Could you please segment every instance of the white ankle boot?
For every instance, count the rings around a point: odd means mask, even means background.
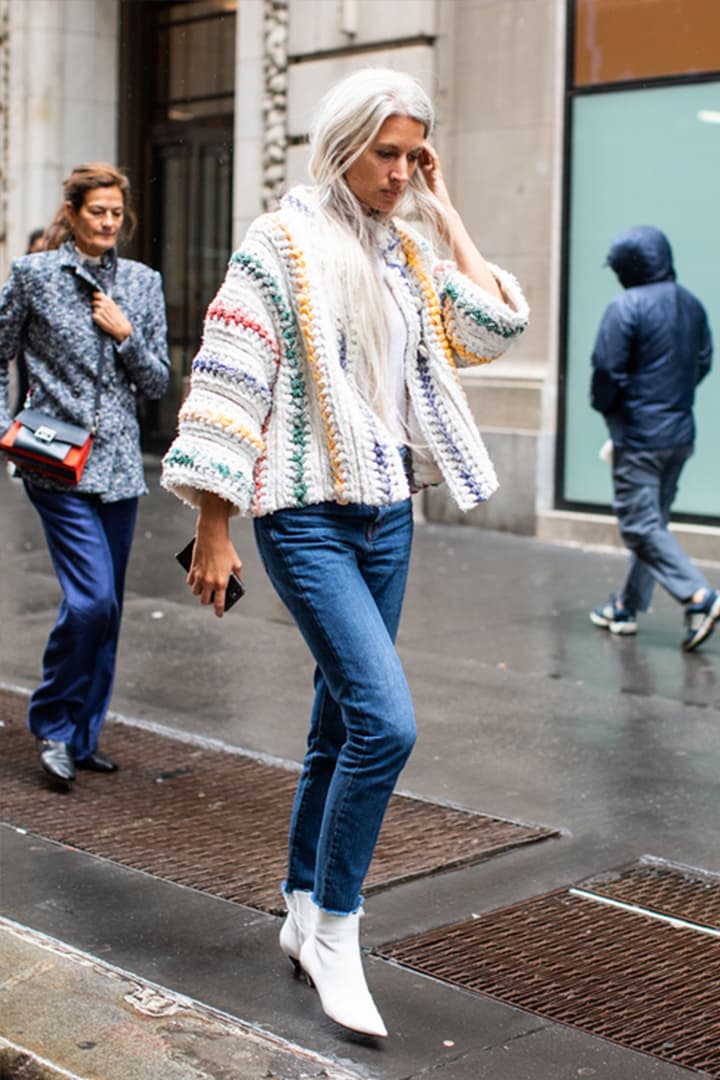
[[[337,1023],[357,1032],[382,1037],[387,1036],[387,1030],[371,996],[364,975],[359,943],[359,913],[341,916],[329,914],[316,908],[316,919],[314,929],[300,949],[300,965],[311,979],[317,989],[324,1012]]]
[[[290,959],[299,973],[300,970],[299,958],[301,947],[313,929],[318,908],[312,901],[310,891],[305,891],[296,890],[284,895],[288,913],[282,925],[279,936],[279,941],[281,949]]]

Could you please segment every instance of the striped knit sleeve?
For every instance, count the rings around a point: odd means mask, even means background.
[[[440,262],[435,265],[434,278],[439,297],[444,327],[448,341],[455,354],[458,367],[478,365],[489,362],[504,353],[513,340],[523,332],[528,324],[529,310],[527,302],[517,281],[513,275],[491,263],[487,263],[507,302],[499,300],[470,280],[452,262]]]
[[[223,284],[207,310],[201,347],[192,363],[190,391],[179,413],[177,436],[163,459],[162,485],[192,506],[198,506],[200,491],[210,491],[231,503],[235,512],[248,513],[254,494],[254,477],[257,461],[265,452],[265,433],[280,356],[271,303],[257,284],[257,271],[260,261],[251,241],[233,255]]]

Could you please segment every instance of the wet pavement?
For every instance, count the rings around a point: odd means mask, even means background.
[[[648,855],[720,873],[717,809],[720,766],[720,631],[696,655],[681,654],[682,611],[660,591],[636,638],[618,639],[590,625],[587,612],[622,579],[624,555],[549,545],[530,539],[454,526],[419,525],[399,645],[415,700],[420,738],[399,785],[403,791],[510,819],[553,826],[561,836],[491,858],[485,863],[398,886],[371,898],[363,924],[363,943],[370,948],[546,892]],[[344,1034],[321,1016],[314,993],[293,979],[275,943],[278,919],[21,833],[3,828],[0,915],[226,1016],[373,1080],[431,1074],[439,1080],[559,1080],[578,1076],[638,1080],[698,1075],[492,1000],[424,978],[370,956],[367,972],[392,1036],[380,1047]],[[247,596],[221,621],[195,603],[172,556],[193,533],[193,513],[158,488],[156,468],[148,471],[153,494],[143,501],[129,575],[114,711],[126,720],[225,744],[282,761],[299,761],[303,751],[312,667],[302,643],[263,576],[247,522],[235,522],[234,537],[243,561]],[[0,683],[29,690],[37,681],[40,656],[59,596],[37,521],[19,486],[0,475],[0,546],[4,576],[0,602]],[[177,1075],[255,1077],[244,1065],[215,1070]],[[719,562],[706,568],[711,581],[720,582]]]

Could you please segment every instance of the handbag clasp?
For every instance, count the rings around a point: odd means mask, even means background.
[[[48,426],[39,426],[34,433],[36,439],[44,443],[51,443],[56,437],[56,431],[52,428]]]

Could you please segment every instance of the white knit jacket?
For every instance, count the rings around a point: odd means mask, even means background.
[[[405,376],[409,407],[409,440],[414,448],[410,484],[395,440],[363,400],[352,377],[358,365],[357,342],[342,336],[328,311],[316,247],[312,189],[296,188],[283,199],[279,211],[259,217],[232,258],[224,281],[207,312],[201,348],[193,361],[190,392],[180,411],[178,433],[163,461],[162,485],[195,507],[203,489],[231,502],[236,511],[256,516],[324,501],[381,505],[403,500],[413,490],[444,480],[463,511],[488,498],[498,485],[494,470],[475,424],[457,374],[457,367],[483,363],[500,355],[527,324],[528,306],[513,275],[491,266],[509,304],[494,298],[461,274],[452,262],[437,260],[428,242],[399,220],[380,231],[380,254],[387,268],[386,278],[406,323]]]

